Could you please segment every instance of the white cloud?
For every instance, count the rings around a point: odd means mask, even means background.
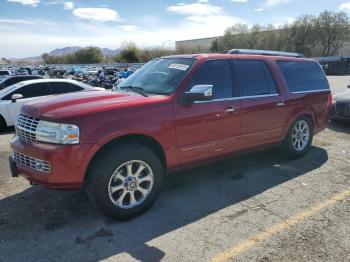
[[[6,0],[9,2],[14,2],[19,3],[23,5],[27,5],[31,6],[36,7],[39,2],[40,4],[40,0]]]
[[[210,4],[207,0],[199,0],[198,2],[185,4],[186,3],[179,3],[175,5],[169,6],[165,9],[169,12],[184,16],[186,20],[179,22],[182,24],[179,26],[184,26],[187,28],[193,28],[193,34],[200,32],[205,37],[217,35],[222,34],[226,28],[241,21],[241,19],[231,16],[225,13],[221,7],[214,5]]]
[[[262,8],[255,8],[254,11],[257,12],[261,12],[265,10]]]
[[[267,6],[274,6],[276,5],[288,3],[290,0],[266,0],[265,3]]]
[[[183,15],[206,15],[217,14],[222,12],[222,8],[218,6],[215,6],[210,4],[206,1],[201,0],[193,4],[179,3],[171,6],[168,6],[166,9],[167,11],[172,12]]]
[[[130,32],[135,31],[139,29],[139,27],[134,25],[124,25],[120,26],[117,26],[117,28],[121,29],[123,31]]]
[[[44,20],[38,20],[34,19],[32,20],[14,19],[0,19],[0,26],[1,24],[5,24],[20,25],[18,24],[25,25],[41,25],[52,26],[56,26],[59,24],[50,21]]]
[[[118,12],[112,9],[106,8],[77,8],[73,10],[73,14],[78,18],[92,20],[100,22],[115,21],[119,20],[119,16]]]
[[[344,3],[339,6],[339,10],[344,11],[350,11],[350,2],[346,2],[348,3]]]
[[[245,3],[249,2],[247,1],[249,0],[229,0],[232,2]]]
[[[279,17],[272,17],[273,22],[272,24],[277,28],[282,26],[286,24],[291,24],[297,20],[293,17],[283,16]]]
[[[68,2],[64,2],[63,4],[63,8],[67,10],[70,10],[74,8],[74,3],[72,2],[66,1]]]

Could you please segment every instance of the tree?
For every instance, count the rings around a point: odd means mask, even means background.
[[[307,55],[312,55],[312,49],[315,45],[315,40],[317,36],[315,33],[315,29],[316,17],[309,15],[305,15],[300,17],[290,26],[288,34],[288,44],[293,51]]]
[[[75,57],[76,63],[84,64],[91,63],[100,63],[102,62],[104,57],[103,56],[101,49],[96,47],[90,47],[86,48],[79,50],[75,53]],[[69,55],[67,55],[66,58],[66,62],[70,62],[75,59]]]
[[[324,11],[316,18],[315,25],[315,33],[317,37],[318,42],[321,48],[321,56],[327,56],[335,54],[342,48],[347,39],[349,40],[350,29],[349,22],[349,18],[346,13],[342,12],[337,13],[328,11]]]
[[[121,51],[115,58],[116,61],[119,62],[135,63],[139,62],[139,60],[138,56],[139,50],[134,42],[130,41],[123,41],[123,42],[121,45]]]

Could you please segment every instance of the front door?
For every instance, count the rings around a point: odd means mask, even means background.
[[[235,99],[233,86],[231,64],[230,60],[222,59],[217,60],[211,60],[205,61],[194,75],[189,85],[188,89],[195,85],[203,84],[208,85],[213,85],[213,100],[209,101],[195,101],[191,104],[184,105],[179,103],[174,105],[175,117],[175,123],[180,164],[188,163],[213,158],[233,152],[239,149],[240,121],[241,121],[239,111],[240,105],[240,101]]]
[[[40,97],[50,95],[50,87],[48,83],[37,83],[35,84],[30,84],[19,88],[13,91],[4,97],[3,100],[7,100],[8,101],[7,106],[8,111],[10,115],[13,126],[16,122],[22,106],[27,102],[28,102],[38,97]],[[11,98],[13,94],[20,94],[24,97],[21,99],[19,99],[15,102],[11,102]]]

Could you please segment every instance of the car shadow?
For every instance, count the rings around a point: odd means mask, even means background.
[[[2,135],[11,134],[15,132],[15,128],[13,127],[7,127],[3,130],[0,130],[0,135]]]
[[[245,155],[167,175],[163,189],[158,200],[150,210],[140,217],[124,222],[116,222],[105,219],[88,201],[84,194],[80,192],[63,192],[50,190],[39,187],[30,187],[22,192],[0,199],[0,254],[8,261],[27,261],[28,257],[32,261],[45,261],[50,255],[50,261],[70,261],[74,260],[97,261],[122,253],[126,253],[132,257],[141,261],[159,261],[166,255],[163,251],[147,243],[151,240],[197,221],[217,211],[236,204],[253,197],[267,190],[318,168],[328,161],[327,151],[318,147],[312,147],[310,151],[304,158],[296,160],[287,159],[276,149]],[[242,213],[231,214],[229,219],[234,219]]]
[[[344,122],[334,121],[330,121],[328,127],[330,129],[336,132],[344,133],[346,134],[350,134],[350,122]]]

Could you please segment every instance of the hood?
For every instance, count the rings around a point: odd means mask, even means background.
[[[34,100],[25,104],[22,108],[22,112],[39,118],[50,119],[54,119],[69,118],[87,114],[121,108],[138,106],[171,99],[167,96],[151,96],[147,97],[131,92],[94,91],[82,91],[84,92],[69,93],[67,94],[51,96]]]
[[[335,95],[334,95],[333,99],[337,102],[350,102],[350,90],[346,90],[346,91],[339,93]]]

